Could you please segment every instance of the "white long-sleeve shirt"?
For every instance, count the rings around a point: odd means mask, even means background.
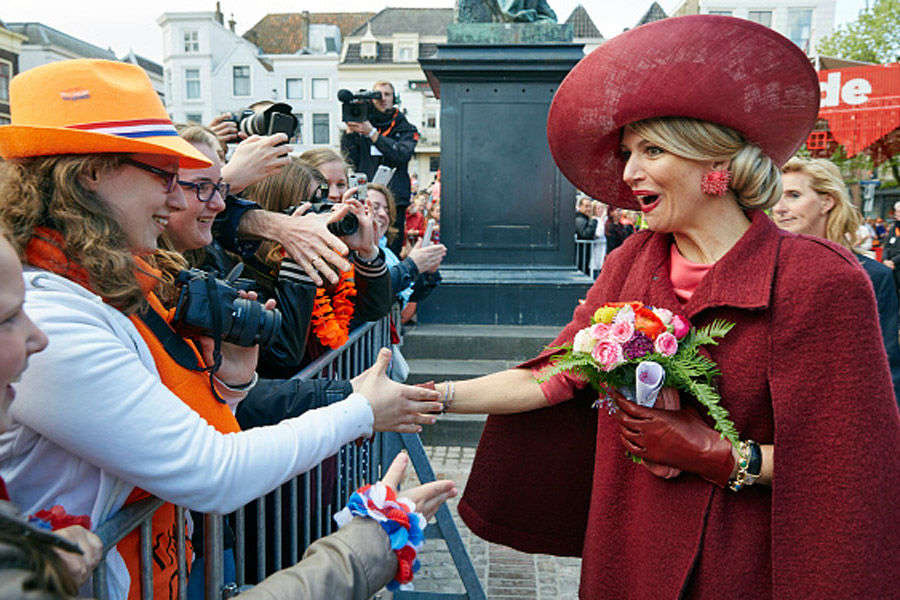
[[[32,357],[10,408],[14,426],[0,436],[0,473],[6,482],[12,499],[27,515],[60,504],[70,515],[88,514],[95,527],[119,510],[135,485],[172,503],[205,512],[227,513],[268,492],[337,452],[342,445],[372,432],[373,415],[367,400],[357,393],[340,402],[270,426],[232,434],[219,433],[161,383],[148,347],[130,320],[89,291],[69,280],[43,270],[27,269],[25,313],[49,336],[48,348]],[[111,598],[125,597],[129,580],[121,558],[114,552],[109,561]]]

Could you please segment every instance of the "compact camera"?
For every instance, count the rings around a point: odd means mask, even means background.
[[[340,89],[337,96],[342,105],[342,122],[362,122],[370,120],[370,116],[375,110],[372,100],[380,100],[382,96],[380,91],[362,90],[356,93],[351,92],[345,89]]]
[[[289,139],[296,134],[299,122],[297,118],[293,113],[290,105],[283,103],[276,103],[258,113],[250,109],[245,109],[231,113],[229,120],[237,124],[238,130],[247,136],[254,135],[268,136],[277,133],[285,133]]]
[[[176,285],[180,288],[172,324],[173,328],[186,335],[205,335],[241,346],[268,345],[279,331],[283,317],[278,309],[266,309],[262,303],[239,297],[238,290],[246,291],[255,284],[251,281],[238,280],[244,264],[238,264],[225,279],[219,279],[210,273],[197,269],[181,270],[176,279]]]

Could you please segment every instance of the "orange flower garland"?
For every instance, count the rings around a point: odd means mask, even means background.
[[[339,280],[330,293],[325,288],[319,287],[316,291],[312,314],[312,328],[318,339],[324,346],[334,349],[341,347],[347,341],[349,334],[349,325],[354,312],[354,304],[351,298],[357,295],[354,278],[354,271],[352,267],[348,272],[340,272]]]

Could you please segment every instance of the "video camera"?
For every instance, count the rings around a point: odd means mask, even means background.
[[[173,328],[186,335],[197,334],[212,337],[241,346],[268,345],[280,329],[282,316],[278,309],[266,309],[262,303],[239,297],[239,290],[248,291],[256,282],[238,279],[243,267],[241,262],[228,275],[224,280],[217,278],[210,273],[197,269],[181,270],[176,279],[176,285],[180,288],[172,324]]]
[[[370,116],[375,109],[372,100],[379,100],[382,98],[381,91],[361,90],[355,94],[345,89],[340,89],[337,95],[338,99],[342,104],[342,122],[362,122],[370,120]]]
[[[247,136],[254,135],[268,136],[276,133],[285,133],[289,139],[295,136],[299,123],[297,118],[292,112],[292,107],[284,103],[275,103],[258,113],[249,108],[231,113],[229,119],[237,125],[239,131]]]

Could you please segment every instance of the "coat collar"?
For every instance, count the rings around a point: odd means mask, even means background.
[[[725,306],[747,309],[765,309],[770,305],[778,251],[782,237],[779,230],[764,212],[758,210],[747,212],[751,222],[750,227],[732,248],[718,261],[701,281],[689,302],[683,305],[682,310],[689,319],[706,309]],[[677,303],[670,279],[670,262],[669,253],[673,240],[671,234],[654,234],[648,241],[647,251],[651,261],[655,295],[662,294]]]

